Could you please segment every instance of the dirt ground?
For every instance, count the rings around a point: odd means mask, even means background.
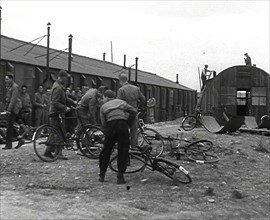
[[[76,155],[71,151],[64,152],[70,160],[47,163],[40,161],[34,153],[32,143],[19,148],[6,151],[0,150],[0,162],[1,176],[0,188],[1,220],[8,219],[120,219],[181,219],[185,220],[192,219],[214,219],[250,219],[269,220],[270,216],[270,153],[270,137],[245,133],[223,134],[212,134],[201,128],[188,132],[184,132],[184,137],[191,139],[207,139],[214,142],[214,151],[221,158],[219,162],[214,164],[200,164],[174,158],[168,155],[165,157],[180,164],[189,171],[193,182],[188,185],[176,185],[169,179],[160,173],[147,170],[141,173],[126,175],[127,185],[116,185],[116,174],[109,169],[104,183],[98,182],[98,161],[89,159]],[[158,123],[152,126],[164,136],[172,135],[176,136],[179,125],[178,121],[163,123]]]

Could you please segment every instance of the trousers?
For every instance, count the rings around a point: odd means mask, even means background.
[[[11,147],[12,147],[12,142],[14,134],[14,130],[13,125],[17,116],[18,115],[15,115],[12,111],[7,117],[7,124],[6,139],[6,146]]]
[[[126,170],[128,158],[129,146],[130,142],[129,137],[129,128],[128,123],[124,120],[115,120],[108,122],[106,127],[104,131],[105,134],[104,147],[100,154],[99,161],[100,173],[104,175],[108,167],[112,150],[116,142],[118,143],[118,159],[117,163],[118,169],[118,174],[123,174]]]

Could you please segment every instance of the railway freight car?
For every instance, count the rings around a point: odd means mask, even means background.
[[[266,115],[270,113],[270,74],[255,66],[242,66],[233,66],[226,69],[221,72],[214,78],[207,81],[206,86],[201,99],[201,107],[203,112],[213,112],[220,121],[224,120],[221,113],[224,111],[230,116],[240,115],[241,116],[256,116],[258,124],[262,115]]]
[[[156,98],[155,113],[155,121],[163,121],[172,120],[185,115],[191,113],[196,104],[196,91],[180,84],[159,76],[156,74],[130,68],[112,63],[104,60],[100,60],[74,54],[72,54],[72,59],[68,63],[68,53],[50,48],[49,65],[49,71],[47,71],[48,67],[46,62],[47,60],[47,48],[42,46],[36,45],[8,37],[2,35],[0,77],[0,110],[3,110],[5,93],[4,84],[4,77],[8,71],[15,74],[15,80],[20,86],[24,84],[28,86],[28,92],[32,98],[40,84],[44,84],[45,87],[51,87],[53,83],[57,78],[58,71],[61,69],[68,69],[68,66],[71,62],[71,67],[70,88],[74,90],[78,88],[85,91],[89,88],[95,88],[101,85],[106,85],[117,93],[119,87],[118,76],[119,72],[127,72],[132,83],[136,83],[141,89],[147,99],[152,96]]]

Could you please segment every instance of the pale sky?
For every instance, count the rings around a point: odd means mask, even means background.
[[[139,57],[138,64],[138,69],[158,74],[175,82],[178,73],[180,83],[193,89],[199,90],[199,79],[198,68],[202,69],[205,63],[218,73],[229,67],[244,64],[244,53],[249,53],[253,62],[260,68],[269,73],[269,23],[270,17],[269,12],[270,8],[269,1],[182,1],[74,1],[22,1],[2,0],[2,21],[1,31],[3,35],[28,42],[47,34],[47,23],[51,22],[51,47],[60,50],[68,48],[68,35],[73,34],[73,53],[102,60],[104,51],[106,55],[106,60],[111,62],[111,40],[113,45],[113,62],[123,66],[123,55],[127,56],[126,66],[135,64],[135,57]],[[45,39],[38,44],[46,46]]]

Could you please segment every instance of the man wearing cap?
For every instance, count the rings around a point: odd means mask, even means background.
[[[59,120],[58,113],[62,114],[60,115],[66,115],[64,114],[70,110],[69,106],[76,105],[76,103],[71,99],[66,96],[65,87],[67,87],[69,74],[64,70],[60,70],[58,76],[58,78],[54,83],[51,89],[51,103],[49,111],[49,115],[51,116],[50,121],[50,123],[54,126],[60,127],[61,122]],[[47,147],[45,151],[44,156],[51,157],[51,158],[54,156],[50,153],[54,151],[54,150],[52,146],[47,146]],[[67,158],[62,155],[62,151],[61,150],[59,159],[61,159],[66,160]],[[65,133],[65,120],[63,120],[62,123],[63,128]]]
[[[137,110],[126,102],[120,99],[114,99],[114,93],[111,89],[104,92],[104,103],[101,107],[100,112],[100,118],[102,125],[105,134],[104,147],[101,152],[99,160],[99,165],[100,169],[99,180],[100,182],[104,182],[105,174],[108,167],[111,153],[114,145],[117,141],[118,153],[118,165],[117,184],[123,184],[126,182],[124,178],[124,174],[126,170],[128,158],[129,144],[130,144],[129,135],[129,126],[127,122],[128,119],[136,117],[137,113]]]
[[[251,58],[248,54],[248,53],[243,54],[245,55],[245,58],[244,59],[247,66],[252,66]]]
[[[211,77],[211,74],[215,71],[209,70],[208,71],[208,66],[206,63],[206,66],[205,64],[201,74],[202,86],[201,90],[203,90],[205,86],[206,81]]]
[[[13,125],[18,114],[21,108],[21,102],[19,98],[19,89],[18,85],[14,82],[14,76],[11,72],[9,74],[5,76],[5,84],[7,89],[6,94],[6,107],[5,109],[7,113],[7,123],[6,140],[6,144],[4,148],[1,149],[5,150],[12,149],[13,131]]]
[[[97,89],[93,88],[91,88],[83,95],[78,104],[77,108],[78,118],[79,124],[85,125],[90,123],[94,125],[97,124],[96,115],[97,109],[100,104],[102,97],[104,93],[108,88],[107,86],[101,86]]]
[[[136,86],[129,83],[128,82],[127,74],[123,73],[119,75],[119,81],[121,86],[118,91],[118,96],[116,97],[125,101],[136,109],[138,110],[139,105],[140,106],[144,106],[146,99],[145,97],[140,90],[140,88]],[[136,116],[133,120],[129,122],[130,128],[130,137],[131,147],[133,147],[133,148],[138,145],[137,133],[138,129],[138,117]]]

